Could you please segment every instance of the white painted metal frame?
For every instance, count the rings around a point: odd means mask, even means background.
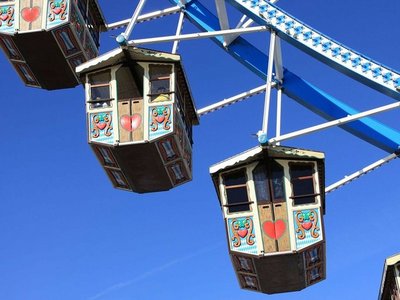
[[[117,37],[117,41],[120,43],[126,43],[126,42],[129,38],[133,30],[133,29],[137,22],[137,20],[146,2],[146,0],[140,0],[136,8],[124,33],[120,34],[121,35]]]
[[[388,105],[383,106],[363,112],[331,121],[320,124],[286,134],[272,138],[269,141],[270,144],[276,144],[279,142],[304,135],[324,129],[345,124],[346,123],[353,121],[372,115],[391,110],[396,108],[400,108],[400,102],[396,102]]]
[[[230,29],[228,17],[225,4],[225,0],[215,0],[215,3],[217,11],[219,22],[221,30],[226,30]],[[223,44],[225,47],[228,45],[227,38],[228,40],[229,36],[223,36],[224,41]]]
[[[375,162],[356,172],[350,175],[346,176],[341,180],[327,187],[325,190],[326,193],[329,193],[356,179],[369,172],[374,170],[391,161],[398,157],[399,154],[393,153]]]
[[[262,130],[257,133],[259,142],[262,143],[266,143],[267,141],[269,114],[270,102],[272,85],[273,73],[274,56],[276,43],[276,33],[272,31],[271,33],[270,40],[269,55],[269,59],[267,69],[266,90],[264,107],[262,127]]]
[[[205,107],[198,110],[197,111],[198,115],[201,116],[220,109],[230,105],[241,101],[261,93],[265,93],[266,85],[263,85],[258,87],[242,93],[236,95],[229,98],[224,99],[220,101]]]
[[[149,13],[148,13],[138,16],[136,23],[139,23],[152,20],[177,13],[181,11],[181,7],[177,6],[176,6],[169,8]],[[127,19],[109,24],[106,25],[107,30],[111,30],[127,26],[130,22],[132,18],[128,19]]]
[[[240,34],[251,33],[269,31],[269,29],[265,26],[258,26],[256,27],[244,28],[224,30],[209,32],[204,32],[188,34],[185,34],[177,36],[176,35],[170,36],[166,36],[153,38],[149,38],[133,40],[127,42],[128,45],[133,45],[152,44],[157,43],[168,42],[188,40],[204,38],[208,38],[240,33]]]
[[[184,16],[184,12],[181,12],[179,18],[176,32],[176,36],[178,36],[180,35],[183,28]],[[175,54],[176,54],[179,45],[179,41],[174,41],[173,47],[172,49],[172,53]]]

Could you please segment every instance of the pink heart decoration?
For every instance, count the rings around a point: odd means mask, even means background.
[[[242,230],[238,230],[238,232],[237,232],[240,237],[243,238],[247,236],[248,232],[248,230],[246,229],[240,229]]]
[[[8,19],[8,15],[6,14],[2,14],[1,16],[0,14],[0,18],[2,21],[6,21]]]
[[[142,118],[140,114],[135,114],[131,116],[129,115],[124,115],[120,117],[120,123],[123,129],[124,129],[131,132],[138,128],[141,124],[142,120]]]
[[[162,114],[161,116],[158,116],[157,115],[156,120],[158,123],[162,123],[164,120],[165,118]]]
[[[282,220],[278,220],[274,222],[270,221],[267,221],[263,223],[263,230],[266,235],[273,239],[278,239],[285,233],[286,229],[286,225],[284,221]]]
[[[22,9],[21,11],[21,15],[24,20],[28,22],[34,22],[40,15],[40,7],[36,6],[35,7],[29,8],[27,7]]]
[[[60,9],[62,8],[55,8],[51,10],[57,15],[60,14],[62,10]]]
[[[96,126],[98,128],[101,130],[103,130],[106,126],[107,124],[103,122],[104,123],[97,123]]]
[[[313,223],[311,222],[305,222],[300,225],[306,230],[310,230],[311,226],[312,228]]]

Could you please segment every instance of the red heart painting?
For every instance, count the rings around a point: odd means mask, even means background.
[[[240,237],[243,238],[247,236],[248,232],[248,230],[246,229],[240,229],[242,230],[238,230],[238,232],[237,232]]]
[[[308,231],[312,227],[313,223],[311,222],[305,222],[300,225],[304,228],[304,229]]]
[[[141,123],[142,119],[141,115],[139,114],[135,114],[131,116],[129,115],[124,115],[120,117],[120,123],[123,129],[127,130],[128,131],[133,131],[139,127]]]
[[[22,9],[21,11],[21,15],[24,20],[28,22],[34,22],[40,15],[40,7],[36,6],[35,7],[29,8],[27,7]]]
[[[165,119],[165,118],[162,114],[161,116],[157,116],[156,119],[156,120],[158,123],[162,123]]]
[[[60,8],[55,8],[51,10],[57,15],[61,13],[62,9]]]
[[[278,220],[274,222],[270,221],[267,221],[263,223],[263,230],[266,235],[273,239],[278,239],[283,235],[286,230],[286,225],[284,221],[282,220]]]
[[[107,124],[103,122],[101,123],[97,123],[96,126],[98,128],[101,130],[103,130],[106,126]]]

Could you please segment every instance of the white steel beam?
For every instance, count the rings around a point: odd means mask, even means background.
[[[177,13],[181,11],[181,9],[178,5],[173,7],[141,15],[137,18],[137,23],[148,21],[162,17]],[[127,26],[131,20],[132,19],[126,19],[124,20],[112,23],[106,25],[107,30],[111,30]]]
[[[282,96],[282,92],[281,88],[278,88],[277,93],[277,98],[276,117],[276,137],[278,137],[279,139],[281,132],[281,114]],[[279,141],[278,143],[277,141],[276,145],[280,145]]]
[[[242,26],[245,22],[248,17],[245,15],[244,14],[238,23],[235,28],[241,28]]]
[[[137,22],[137,20],[146,2],[146,0],[140,0],[138,4],[124,33],[121,33],[117,38],[118,43],[122,44],[126,44],[126,43],[130,36],[133,30],[133,29]]]
[[[183,27],[184,15],[185,17],[184,12],[181,12],[179,18],[176,32],[176,36],[179,36],[181,33]],[[179,43],[180,42],[176,40],[173,45],[172,52],[174,54],[176,53],[178,48]]]
[[[231,97],[215,103],[213,104],[197,110],[198,116],[202,116],[230,105],[236,103],[253,96],[261,93],[265,92],[266,86],[267,85],[263,85],[258,87]]]
[[[208,38],[220,36],[229,35],[233,33],[239,33],[241,34],[268,31],[269,29],[265,26],[259,26],[255,27],[239,29],[233,29],[217,31],[209,32],[204,32],[191,34],[187,34],[176,36],[168,36],[142,39],[132,40],[127,43],[129,45],[133,45],[148,44],[166,42],[177,41],[197,39],[204,38]]]
[[[275,44],[276,34],[273,30],[271,33],[270,40],[269,54],[267,72],[266,88],[264,108],[263,117],[262,130],[257,133],[260,144],[267,142],[268,127],[269,119],[269,113],[270,103],[272,84],[272,79],[273,73],[272,75],[274,60]]]
[[[337,126],[353,121],[360,119],[364,117],[391,110],[393,109],[400,108],[400,102],[395,103],[383,106],[363,112],[352,115],[328,122],[300,130],[277,137],[271,138],[268,142],[271,144],[275,144],[278,142],[304,135],[321,130],[332,127]]]
[[[245,22],[243,24],[242,19],[236,27],[237,28],[248,28],[254,21],[251,19],[250,19]],[[226,45],[224,44],[225,47],[229,46],[240,34],[232,34],[226,38]]]
[[[325,189],[325,193],[328,193],[333,191],[354,180],[377,168],[382,166],[384,164],[389,162],[394,159],[398,157],[398,154],[394,153],[393,153],[381,159],[376,162],[371,164],[364,168],[348,176],[346,176],[341,180],[329,186]]]
[[[276,37],[275,46],[274,58],[274,62],[276,77],[281,83],[283,79],[283,69],[282,56],[280,38],[278,37]]]
[[[230,28],[229,23],[228,17],[225,4],[225,0],[215,0],[216,10],[217,8],[217,13],[221,30],[227,30]],[[223,40],[224,40],[223,44],[226,48],[227,45],[227,41],[226,40],[228,36],[223,36]]]

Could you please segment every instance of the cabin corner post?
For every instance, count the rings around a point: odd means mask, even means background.
[[[121,65],[119,65],[111,68],[111,76],[110,87],[111,91],[110,96],[111,94],[112,111],[114,116],[113,118],[114,138],[114,145],[115,145],[119,144],[120,140],[119,133],[120,135],[120,131],[118,130],[119,126],[119,122],[120,118],[118,108],[118,92],[116,78],[116,72]]]
[[[256,163],[248,165],[247,168],[247,172],[249,196],[250,200],[254,203],[251,204],[255,224],[261,224],[258,200],[256,195],[255,186],[253,175],[253,172],[257,165],[257,163]],[[257,251],[258,255],[264,255],[265,253],[264,245],[263,240],[264,239],[261,226],[255,226],[255,231],[257,239]]]

